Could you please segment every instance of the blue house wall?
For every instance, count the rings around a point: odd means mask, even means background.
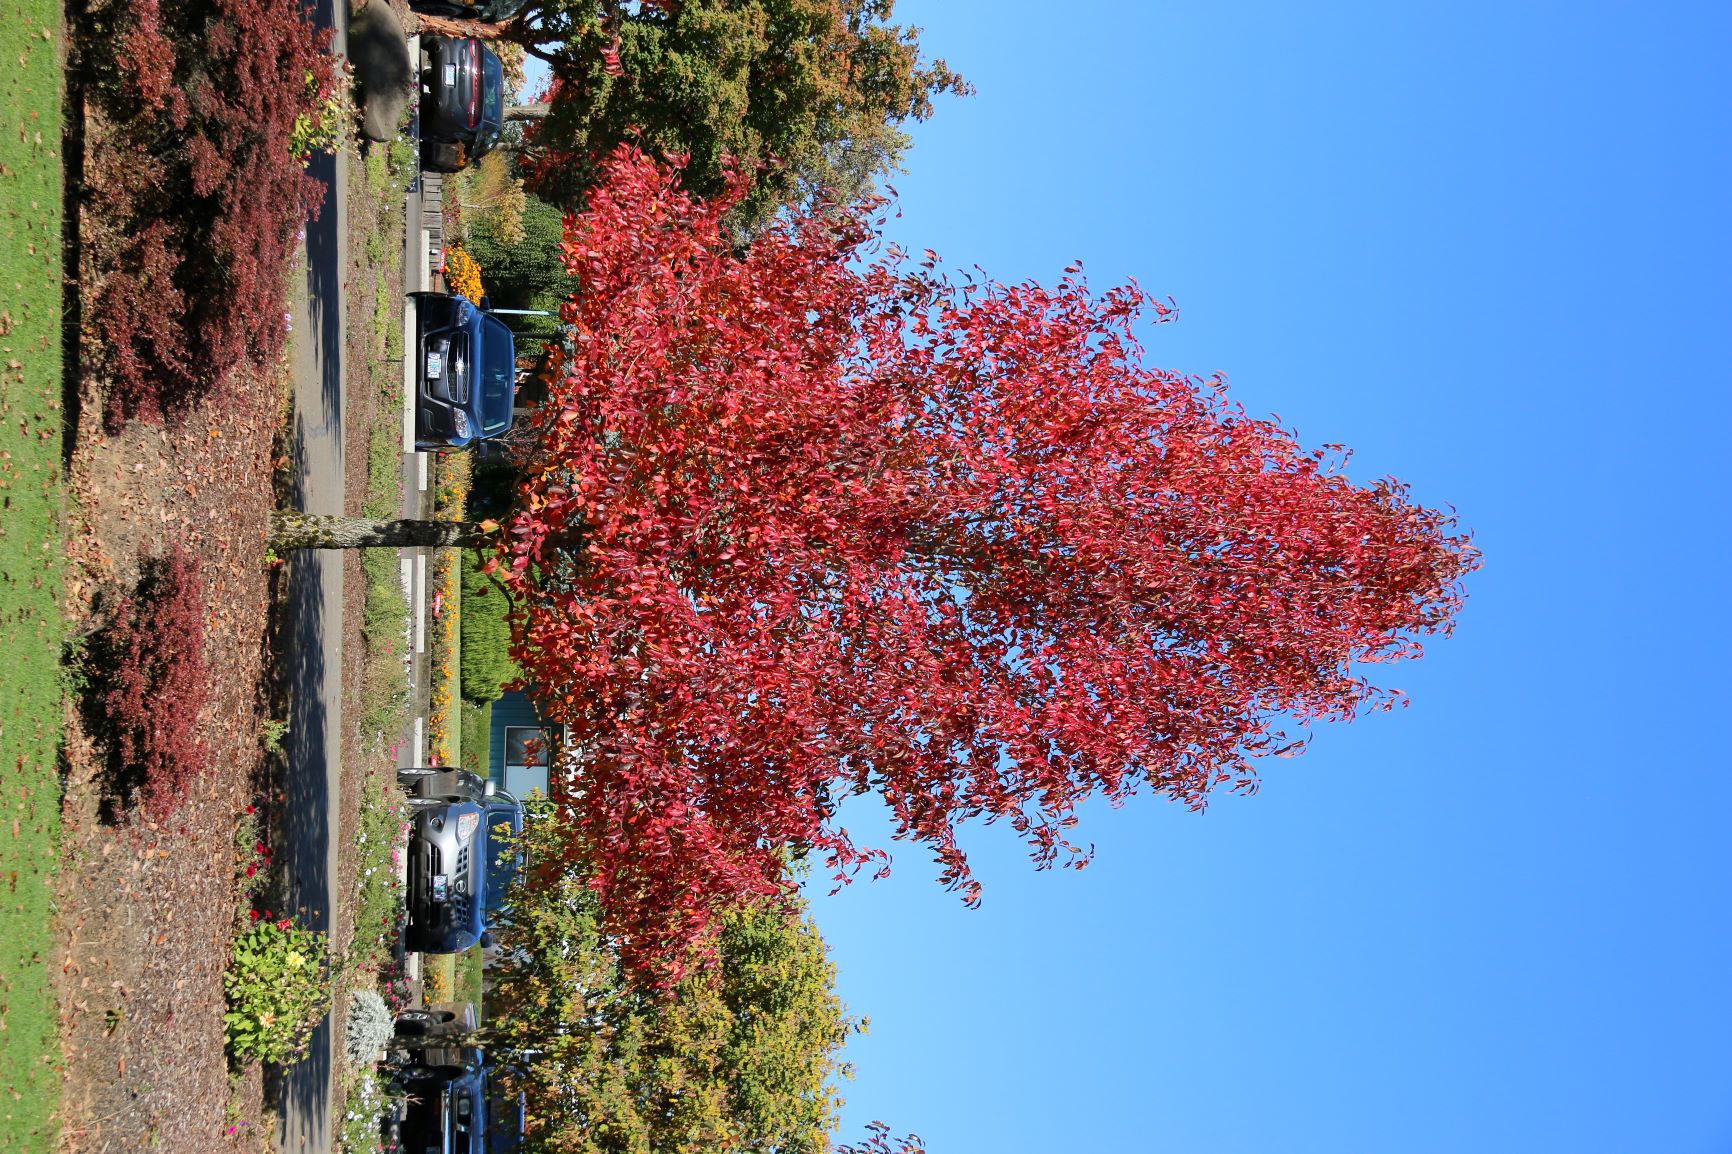
[[[542,726],[543,722],[531,699],[522,691],[507,691],[492,705],[489,738],[489,776],[496,783],[504,785],[506,728],[518,726]]]

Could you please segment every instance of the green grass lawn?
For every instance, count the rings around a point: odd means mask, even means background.
[[[61,5],[50,0],[7,0],[0,26],[0,107],[6,122],[0,125],[0,500],[0,652],[0,797],[0,1023],[0,1150],[52,1150],[58,1140],[54,1114],[60,1076],[55,1004],[49,979],[51,888],[58,847],[59,795],[56,768],[62,688],[60,669],[63,626],[57,609],[62,586],[61,369]]]

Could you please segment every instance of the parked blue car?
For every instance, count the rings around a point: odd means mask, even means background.
[[[410,294],[416,316],[416,448],[435,451],[473,448],[506,432],[511,426],[515,393],[516,361],[514,337],[510,329],[488,311],[486,298],[478,304],[456,294],[420,292]]]
[[[504,791],[491,789],[481,799],[416,806],[409,847],[407,921],[403,942],[408,949],[436,953],[455,953],[492,942],[488,930],[501,911],[518,869],[519,855],[513,843],[524,827],[522,803]]]
[[[407,1093],[393,1125],[388,1128],[387,1138],[401,1150],[442,1154],[484,1154],[487,1149],[487,1068],[485,1052],[473,1046],[434,1045],[410,1051],[408,1062],[396,1069],[396,1080]]]

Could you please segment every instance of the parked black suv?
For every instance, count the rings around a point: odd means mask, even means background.
[[[408,920],[403,937],[406,948],[423,952],[452,953],[463,951],[478,943],[491,944],[488,928],[500,910],[519,866],[518,850],[510,843],[523,829],[523,805],[503,790],[490,790],[480,798],[438,802],[418,807],[413,819],[408,862]]]
[[[473,1003],[441,1003],[402,1011],[397,1017],[395,1038],[389,1054],[389,1068],[394,1083],[408,1093],[390,1121],[387,1137],[391,1148],[457,1154],[517,1154],[523,1144],[526,1120],[524,1096],[501,1083],[498,1070],[482,1048],[460,1044],[477,1029],[478,1017]]]
[[[497,144],[503,124],[504,79],[501,59],[477,39],[436,37],[422,38],[425,66],[421,74],[420,134],[422,143],[422,167],[431,171],[454,173],[475,162]]]
[[[485,1054],[479,1047],[432,1045],[410,1049],[395,1072],[397,1082],[409,1092],[390,1136],[397,1148],[417,1154],[485,1154],[487,1129],[487,1070]]]
[[[461,295],[427,292],[410,293],[416,317],[416,448],[436,451],[453,448],[471,448],[507,432],[511,426],[515,392],[516,361],[514,334],[487,310],[489,301],[471,302]]]

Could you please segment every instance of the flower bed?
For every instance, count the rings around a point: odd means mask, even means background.
[[[273,921],[260,914],[260,920],[234,940],[231,964],[223,980],[229,1008],[224,1018],[228,1049],[238,1059],[284,1064],[300,1056],[313,1029],[329,1007],[329,981],[325,935],[296,925],[290,917]]]

